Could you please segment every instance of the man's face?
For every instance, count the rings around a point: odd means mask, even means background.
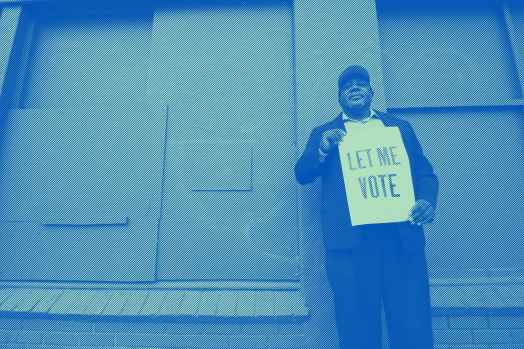
[[[373,91],[368,81],[364,79],[356,77],[347,81],[342,87],[339,92],[339,102],[344,110],[358,110],[369,109],[372,101],[373,95]]]

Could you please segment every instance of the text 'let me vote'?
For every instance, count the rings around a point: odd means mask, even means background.
[[[388,147],[379,147],[374,149],[369,148],[347,153],[349,169],[353,171],[372,168],[376,166],[383,167],[390,167],[400,165],[399,157],[396,151],[397,146],[390,146]],[[360,176],[358,179],[360,186],[362,196],[366,199],[370,197],[372,198],[387,197],[399,197],[400,195],[395,191],[396,185],[395,181],[396,173],[384,173],[367,176]]]

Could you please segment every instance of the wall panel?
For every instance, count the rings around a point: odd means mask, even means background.
[[[149,56],[153,12],[152,8],[145,6],[102,5],[92,6],[87,5],[71,6],[59,2],[54,4],[32,5],[31,16],[35,22],[34,41],[26,77],[21,104],[21,108],[41,108],[64,107],[103,104],[109,101],[130,101],[144,100]]]
[[[441,3],[432,2],[419,4],[410,2],[395,4],[385,1],[378,1],[378,12],[387,101],[389,106],[430,105],[461,105],[469,102],[490,103],[520,97],[520,87],[501,8],[494,3],[481,2],[477,4],[445,1]]]
[[[191,279],[232,280],[297,280],[299,276],[297,209],[297,193],[293,172],[295,149],[295,134],[293,89],[291,13],[290,3],[257,1],[246,4],[238,1],[228,1],[215,4],[206,1],[193,4],[168,5],[161,7],[155,14],[150,72],[149,96],[169,103],[169,119],[162,220],[160,227],[159,256],[159,278],[168,280]]]
[[[159,216],[161,169],[165,129],[166,109],[134,104],[131,108],[116,107],[72,109],[30,109],[9,111],[4,140],[0,147],[0,250],[4,257],[0,266],[0,278],[12,280],[141,281],[154,280],[158,220]]]

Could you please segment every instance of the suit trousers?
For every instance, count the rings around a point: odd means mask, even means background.
[[[378,349],[382,348],[381,305],[383,304],[385,315],[390,349],[433,349],[433,340],[429,286],[426,259],[424,249],[409,251],[403,249],[397,229],[392,225],[380,225],[376,224],[362,233],[362,238],[358,245],[348,250],[327,250],[326,255],[326,269],[329,282],[333,292],[340,349]]]

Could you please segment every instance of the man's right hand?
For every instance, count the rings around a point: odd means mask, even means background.
[[[346,132],[342,129],[336,128],[338,129],[331,129],[323,131],[321,138],[320,145],[320,149],[323,153],[327,153],[335,147],[341,142],[343,138],[346,134]]]

